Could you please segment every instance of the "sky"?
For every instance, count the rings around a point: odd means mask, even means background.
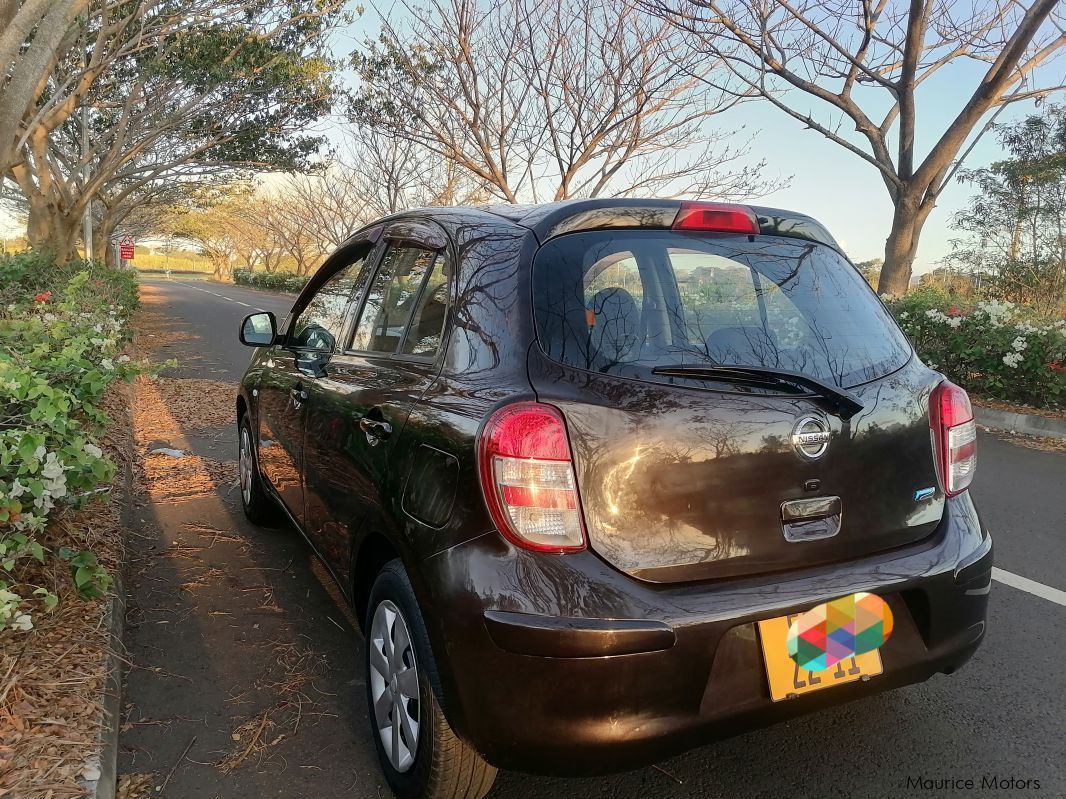
[[[713,118],[712,123],[739,130],[738,142],[754,134],[748,161],[766,160],[766,176],[791,177],[788,187],[757,199],[759,203],[809,214],[825,224],[855,262],[883,257],[885,240],[891,223],[892,205],[877,169],[763,101],[751,101]],[[960,63],[947,66],[920,88],[917,110],[919,158],[948,125],[983,73],[984,65]],[[917,275],[930,270],[951,250],[951,219],[972,194],[972,188],[954,181],[943,193],[923,232],[914,270]],[[338,57],[346,55],[378,30],[378,16],[371,6],[351,24],[334,35],[331,46]],[[994,135],[985,135],[966,159],[966,168],[982,167],[1003,156]],[[790,100],[800,110],[815,112],[815,119],[825,120],[820,102],[795,93]],[[1018,103],[1007,108],[997,120],[1004,123],[1034,112],[1033,103]],[[0,217],[0,236],[13,237],[21,232],[13,222]],[[326,125],[332,140],[341,138],[344,122],[335,119]]]

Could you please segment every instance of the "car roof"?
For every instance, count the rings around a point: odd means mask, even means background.
[[[615,228],[669,229],[683,202],[695,202],[676,199],[594,198],[568,200],[539,204],[496,204],[477,206],[445,206],[411,209],[377,221],[375,225],[412,217],[435,218],[449,227],[457,223],[469,224],[484,223],[494,218],[531,230],[541,243],[564,233]],[[758,216],[761,233],[802,239],[826,245],[843,254],[842,248],[824,226],[812,217],[789,210],[752,205],[714,203],[720,205],[750,209]]]

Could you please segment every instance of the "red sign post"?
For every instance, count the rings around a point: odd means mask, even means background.
[[[124,235],[119,239],[120,258],[127,261],[134,260],[135,256],[135,246],[133,238],[128,235]]]

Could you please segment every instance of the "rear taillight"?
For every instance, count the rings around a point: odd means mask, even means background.
[[[954,496],[965,490],[971,482],[976,468],[976,425],[968,394],[960,387],[946,380],[933,389],[929,402],[929,418],[937,472],[941,487],[947,496]]]
[[[758,218],[752,210],[745,206],[705,202],[682,202],[680,209],[672,224],[672,229],[676,231],[698,231],[755,234],[760,233]]]
[[[486,423],[479,440],[479,466],[483,490],[491,516],[500,531],[517,546],[537,551],[568,552],[584,549],[586,544],[583,519],[566,428],[560,412],[552,406],[530,402],[508,405],[495,412]]]

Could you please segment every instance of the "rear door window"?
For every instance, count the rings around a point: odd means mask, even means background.
[[[865,282],[844,258],[830,248],[813,242],[770,236],[693,235],[667,231],[601,231],[570,234],[550,241],[538,252],[534,264],[534,309],[539,342],[546,355],[560,362],[598,372],[653,380],[652,368],[669,365],[746,365],[800,372],[844,388],[879,378],[901,367],[911,355],[910,345]]]
[[[383,255],[380,266],[368,290],[349,349],[362,352],[388,354],[401,354],[418,357],[433,357],[439,349],[447,311],[448,289],[445,257],[443,253],[412,245],[390,245]]]

